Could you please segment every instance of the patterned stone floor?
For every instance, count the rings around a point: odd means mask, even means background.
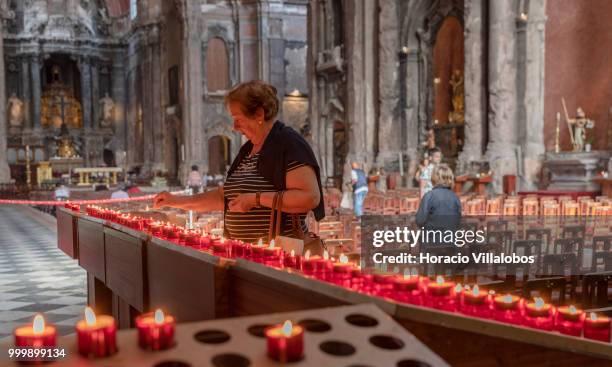
[[[55,218],[28,207],[0,205],[0,341],[11,337],[12,331],[16,326],[31,322],[36,313],[42,313],[47,322],[55,324],[60,335],[67,335],[73,333],[76,321],[80,320],[86,300],[86,273],[77,263],[58,249]]]

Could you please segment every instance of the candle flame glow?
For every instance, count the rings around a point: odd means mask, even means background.
[[[295,250],[291,250],[290,255],[292,257],[296,256],[295,255]]]
[[[34,334],[41,334],[43,333],[45,328],[45,324],[43,316],[39,314],[37,314],[34,319],[32,328]]]
[[[272,249],[273,248],[275,247],[275,243],[274,239],[272,239],[269,244],[268,248]]]
[[[96,317],[94,312],[91,307],[86,307],[85,310],[85,319],[88,326],[91,326],[96,324]]]
[[[577,313],[577,310],[575,306],[574,305],[570,305],[568,309],[568,310],[570,314],[574,314]]]
[[[154,317],[155,323],[159,325],[163,323],[165,318],[164,315],[163,311],[161,309],[157,309],[155,312]]]
[[[407,268],[407,269],[404,270],[404,274],[403,275],[404,279],[407,279],[411,277],[410,271],[411,270]]]
[[[339,258],[339,262],[343,264],[347,264],[349,261],[348,262],[348,258],[345,254],[341,254]]]
[[[262,246],[263,244],[263,240],[260,238],[257,243],[258,246]]]
[[[535,303],[535,308],[539,310],[540,309],[544,306],[545,303],[543,299],[539,297],[537,297],[534,299]]]
[[[513,300],[512,295],[508,294],[504,296],[503,295],[503,299],[502,297],[503,302],[507,303],[511,303]]]
[[[478,285],[474,285],[474,288],[472,289],[472,293],[474,296],[478,296],[479,294],[479,289]]]
[[[327,260],[325,261],[329,260],[329,254],[327,250],[325,250],[323,256],[324,260]]]
[[[590,318],[592,321],[596,321],[598,318],[597,314],[593,312],[590,313]]]
[[[436,279],[436,283],[438,284],[442,284],[444,283],[444,279],[443,276],[437,276]]]
[[[287,337],[289,337],[291,336],[293,327],[291,322],[292,321],[288,320],[283,324],[282,331],[283,335]]]
[[[304,254],[306,260],[310,260],[309,259],[311,255],[311,254],[310,250],[307,250],[305,254],[305,256]]]
[[[455,287],[455,291],[456,293],[460,293],[462,289],[462,286],[459,282]]]

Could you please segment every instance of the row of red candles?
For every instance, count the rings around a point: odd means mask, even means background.
[[[253,244],[212,236],[196,230],[190,230],[140,217],[135,217],[109,209],[104,209],[91,206],[87,208],[87,214],[115,222],[139,230],[145,230],[153,235],[181,245],[201,250],[211,250],[214,255],[232,258],[243,258],[271,266],[298,270],[306,275],[360,292],[391,299],[396,301],[434,308],[450,312],[460,312],[467,315],[549,331],[555,330],[564,334],[588,338],[610,343],[611,325],[610,318],[592,313],[588,315],[573,306],[555,307],[537,299],[531,302],[513,295],[498,295],[480,290],[477,285],[472,288],[464,287],[439,277],[434,281],[412,274],[397,275],[391,274],[369,274],[362,272],[360,268],[350,263],[344,255],[337,261],[331,260],[326,256],[302,256],[284,253],[281,248],[261,243]]]
[[[117,353],[117,329],[114,317],[103,315],[96,316],[92,309],[88,307],[85,310],[85,318],[77,323],[76,328],[78,351],[80,355],[91,358],[104,358]],[[138,344],[140,348],[153,351],[163,350],[173,347],[175,343],[175,318],[170,315],[166,315],[159,309],[153,313],[149,313],[138,316],[135,320],[138,336]],[[303,335],[304,329],[298,325],[294,327],[288,319],[284,324],[271,326],[265,330],[268,354],[272,358],[282,362],[300,359],[303,354]],[[57,329],[52,325],[45,325],[43,315],[36,315],[32,324],[16,328],[14,332],[15,348],[39,348],[44,349],[57,347]],[[33,358],[32,362],[39,362],[43,359]]]

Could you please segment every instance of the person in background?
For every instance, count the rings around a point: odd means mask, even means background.
[[[68,187],[67,187],[62,183],[63,184],[58,183],[54,192],[55,201],[56,200],[64,201],[69,199],[70,197],[70,191]]]
[[[192,193],[194,194],[198,194],[202,185],[202,177],[199,172],[199,169],[197,165],[193,165],[192,167],[191,165],[191,171],[188,177],[187,184],[188,187],[192,189]]]
[[[417,183],[420,183],[420,177],[423,171],[424,170],[425,170],[429,163],[428,157],[426,156],[420,160],[420,161],[415,173],[414,178]]]
[[[433,188],[431,177],[434,168],[441,162],[442,156],[440,149],[436,147],[428,150],[428,164],[422,171],[420,177],[419,190],[420,188],[420,197],[423,198],[423,196]]]
[[[113,199],[128,199],[129,197],[129,195],[127,191],[125,191],[126,189],[125,185],[120,185],[118,189],[112,193],[110,198]]]
[[[354,162],[353,161],[352,165],[351,176],[351,181],[353,189],[354,209],[355,214],[358,218],[363,215],[363,204],[366,196],[368,192],[368,188],[367,179],[365,172],[360,168],[358,163]]]
[[[451,188],[454,182],[454,175],[451,169],[445,164],[439,164],[433,168],[431,176],[433,188],[422,197],[415,219],[416,223],[419,227],[451,229],[457,227],[461,219],[461,204],[459,199]]]

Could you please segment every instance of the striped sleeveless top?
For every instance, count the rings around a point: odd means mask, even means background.
[[[226,232],[232,239],[255,243],[261,238],[266,243],[269,233],[269,225],[271,209],[266,207],[258,208],[252,208],[250,211],[243,213],[229,211],[229,202],[241,193],[272,192],[276,191],[270,181],[261,176],[257,170],[257,164],[259,157],[259,153],[251,157],[245,156],[235,171],[226,180],[224,187],[225,216],[224,220],[224,224]],[[282,235],[287,236],[292,236],[292,226],[291,217],[283,213],[281,228]],[[287,169],[287,172],[303,166],[305,164],[298,162],[290,162]],[[300,223],[304,232],[308,231],[305,223],[306,213],[300,214]]]

